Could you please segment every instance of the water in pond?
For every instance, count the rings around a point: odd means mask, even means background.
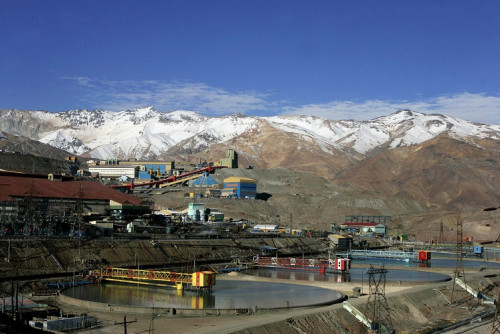
[[[198,309],[235,309],[252,307],[265,308],[295,307],[333,303],[338,302],[343,298],[342,294],[333,290],[302,285],[264,282],[235,281],[219,279],[211,294],[200,294],[186,291],[180,294],[177,289],[130,284],[124,284],[108,283],[80,286],[64,290],[63,294],[74,298],[104,303],[112,305],[130,305],[144,307]]]
[[[451,257],[449,258],[434,258],[427,264],[420,263],[416,262],[408,262],[400,260],[390,259],[385,259],[373,258],[369,259],[365,258],[354,258],[352,263],[366,265],[372,264],[374,266],[381,266],[383,263],[385,267],[389,267],[400,266],[411,268],[416,268],[420,267],[427,268],[456,268],[456,259]],[[490,262],[483,261],[475,259],[463,259],[462,261],[465,268],[479,268],[483,266],[494,269],[500,269],[500,263]]]
[[[244,271],[245,274],[261,277],[295,280],[318,281],[327,281],[340,283],[343,282],[361,282],[368,279],[367,270],[370,268],[351,268],[349,274],[335,274],[306,271],[282,269],[261,268]],[[446,275],[437,273],[429,272],[406,270],[385,268],[389,270],[386,274],[386,282],[416,282],[423,283],[443,281],[448,280],[450,277]]]

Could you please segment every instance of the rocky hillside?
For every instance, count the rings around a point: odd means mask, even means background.
[[[15,153],[23,155],[32,155],[38,157],[42,157],[54,159],[59,160],[64,160],[67,156],[71,155],[70,153],[54,147],[50,145],[42,143],[36,140],[33,140],[23,136],[18,136],[10,134],[4,131],[5,132],[0,131],[0,150],[5,153]]]
[[[452,228],[458,212],[463,212],[469,220],[488,224],[481,213],[484,208],[500,207],[500,126],[473,123],[443,115],[429,115],[408,111],[401,111],[369,121],[359,122],[350,120],[336,121],[310,117],[249,117],[242,115],[208,117],[186,111],[163,113],[150,108],[114,113],[99,110],[91,111],[79,110],[57,113],[34,111],[0,110],[0,130],[4,131],[0,145],[24,142],[22,149],[12,147],[8,150],[61,159],[69,152],[100,158],[110,157],[184,161],[218,161],[229,148],[238,151],[240,167],[255,166],[253,171],[242,169],[220,172],[255,178],[259,183],[259,191],[268,195],[267,201],[230,205],[215,202],[217,208],[222,206],[236,218],[248,218],[282,223],[291,221],[304,226],[325,226],[333,221],[340,222],[346,214],[378,214],[395,216],[394,228],[404,229],[410,226],[416,231],[427,225],[432,229],[446,216],[444,224]],[[157,201],[167,208],[179,201],[179,206],[184,205],[183,200],[172,196],[170,205],[159,196]],[[485,227],[481,233],[487,237],[489,229]],[[15,141],[8,133],[18,135]],[[21,166],[34,166],[31,161]]]
[[[234,141],[257,141],[246,157],[255,164],[260,163],[259,159],[268,164],[280,159],[286,160],[286,151],[283,157],[273,155],[270,160],[258,153],[260,148],[278,143],[278,139],[294,138],[296,151],[305,150],[312,146],[324,156],[335,155],[340,151],[355,156],[365,156],[377,151],[404,146],[418,145],[441,134],[476,145],[480,145],[480,140],[486,138],[500,141],[500,125],[477,124],[444,115],[434,114],[430,115],[404,110],[368,121],[340,120],[331,120],[308,116],[295,116],[253,117],[241,115],[229,115],[217,117],[208,117],[189,111],[160,112],[150,107],[119,112],[76,110],[57,113],[38,111],[26,111],[7,109],[0,110],[0,130],[43,142],[78,155],[86,154],[94,158],[104,159],[114,157],[121,159],[135,158],[144,159],[162,156],[182,155],[186,158],[217,144],[228,146]],[[273,127],[278,137],[272,136],[265,141],[266,127]]]
[[[491,140],[484,145],[492,148],[486,149],[442,135],[416,146],[402,147],[380,152],[369,157],[357,164],[345,169],[334,178],[339,184],[349,184],[368,191],[374,191],[388,198],[403,198],[416,200],[424,203],[429,207],[435,209],[464,210],[464,207],[477,208],[494,206],[500,207],[500,142]]]

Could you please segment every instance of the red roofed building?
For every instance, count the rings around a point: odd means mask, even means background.
[[[2,225],[18,223],[37,225],[42,225],[47,222],[74,220],[76,216],[84,215],[89,213],[114,216],[119,219],[127,219],[126,215],[135,216],[149,212],[149,206],[143,204],[141,199],[131,195],[120,192],[93,181],[76,181],[69,177],[63,176],[26,174],[11,172],[0,172],[0,221]]]

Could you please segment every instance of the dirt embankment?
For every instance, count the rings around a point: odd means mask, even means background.
[[[291,255],[318,253],[328,247],[324,239],[306,238],[244,238],[236,240],[227,239],[190,240],[174,239],[137,240],[99,239],[94,240],[80,239],[36,239],[32,240],[12,239],[7,242],[0,242],[0,257],[7,260],[1,267],[1,277],[49,274],[60,274],[76,272],[84,272],[89,270],[107,266],[148,268],[174,266],[191,266],[194,261],[199,265],[209,264],[217,262],[229,262],[236,258],[248,258],[258,254],[261,247],[266,246],[277,248],[280,254]]]
[[[397,333],[425,333],[481,314],[494,312],[495,306],[488,304],[482,304],[466,293],[459,287],[455,287],[454,300],[459,302],[457,306],[452,306],[450,302],[452,295],[452,282],[448,282],[410,288],[401,292],[388,293],[386,299],[389,312],[385,312],[384,308],[380,309],[380,313],[386,324]],[[337,305],[331,307],[331,310],[300,316],[294,316],[282,321],[233,332],[239,334],[264,334],[312,333],[324,334],[337,333],[372,333],[350,313]],[[497,297],[500,290],[500,275],[488,273],[490,274],[476,275],[467,282],[476,289],[480,288],[493,298]],[[366,315],[370,313],[370,301],[374,301],[365,296],[358,299],[349,299],[349,303]],[[466,309],[471,305],[471,310]]]

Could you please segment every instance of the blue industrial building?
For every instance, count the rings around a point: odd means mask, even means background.
[[[144,180],[151,180],[152,178],[151,174],[147,171],[139,171],[138,176],[139,179]]]
[[[208,173],[204,172],[201,176],[194,181],[193,181],[191,185],[197,187],[210,187],[214,186],[218,184],[216,180],[213,179]]]
[[[256,198],[257,190],[257,181],[253,179],[248,178],[236,177],[225,178],[223,186],[224,190],[232,189],[236,189],[236,198]]]

